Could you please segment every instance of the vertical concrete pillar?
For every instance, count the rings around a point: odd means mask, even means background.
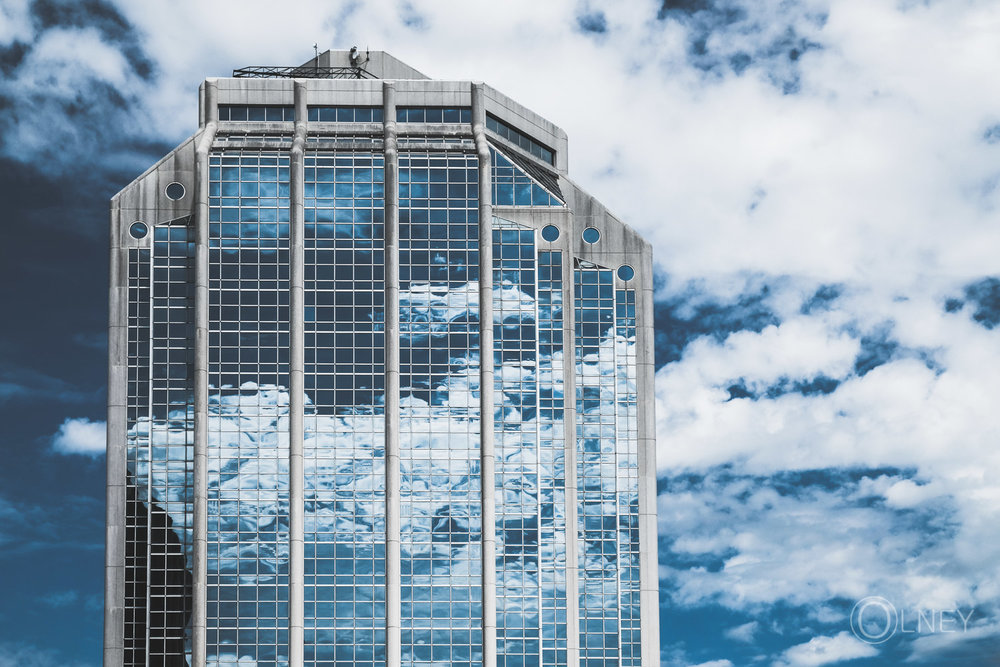
[[[575,327],[575,301],[573,247],[571,240],[577,236],[571,217],[569,224],[562,232],[564,246],[562,266],[563,282],[563,330],[564,432],[566,545],[567,667],[577,667],[579,663],[579,640],[580,634],[579,611],[579,588],[577,442]]]
[[[289,259],[290,263],[289,328],[289,571],[288,588],[288,655],[290,667],[302,667],[304,652],[304,484],[303,461],[304,437],[304,279],[304,155],[307,130],[307,89],[304,82],[294,81],[295,132],[289,160],[290,194],[290,222]]]
[[[123,223],[117,199],[112,202],[110,233],[110,267],[108,353],[109,357],[106,474],[105,597],[103,667],[120,667],[124,659],[125,523],[127,468],[126,458],[127,400],[127,364],[128,270],[127,249],[122,246]]]
[[[653,318],[652,254],[650,245],[643,244],[640,279],[637,297],[637,362],[638,420],[638,453],[640,568],[641,664],[645,667],[655,667],[660,664],[659,647],[659,606],[657,536],[656,456],[654,400],[655,392],[655,368]]]
[[[485,101],[483,85],[475,82],[472,86],[472,113],[473,131],[478,159],[479,211],[479,312],[480,334],[480,456],[482,560],[482,613],[483,667],[495,667],[497,646],[496,633],[496,598],[495,477],[494,432],[494,351],[493,318],[492,196],[490,155],[485,133]]]
[[[194,350],[194,445],[193,588],[192,631],[192,667],[204,667],[206,662],[207,612],[207,491],[208,403],[209,299],[208,286],[209,264],[209,155],[218,126],[217,87],[215,80],[206,80],[204,107],[207,121],[196,148],[195,227],[195,283],[194,306],[195,331]]]
[[[401,663],[401,629],[400,502],[400,329],[399,309],[400,291],[399,266],[399,214],[398,155],[396,131],[395,81],[385,80],[383,85],[384,159],[384,195],[385,217],[384,230],[385,284],[385,481],[386,542],[385,547],[386,667],[398,667]]]

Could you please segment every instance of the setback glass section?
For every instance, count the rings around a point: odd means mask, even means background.
[[[564,366],[565,352],[563,337],[564,318],[562,252],[539,252],[538,257],[538,336],[539,466],[540,530],[539,544],[540,568],[542,665],[566,665],[567,625],[565,482],[565,428]]]
[[[635,290],[614,290],[613,271],[578,261],[574,285],[576,326],[577,434],[579,515],[579,596],[582,667],[640,664],[638,588],[638,507],[635,324]]]
[[[192,462],[193,458],[192,357],[189,347],[193,336],[193,293],[189,280],[194,254],[185,220],[153,228],[153,250],[130,250],[129,307],[128,435],[127,452],[129,486],[126,503],[126,663],[144,665],[149,664],[166,664],[182,659],[190,650],[192,538],[190,518],[193,507]]]
[[[491,146],[492,178],[493,204],[497,206],[564,206],[563,202],[549,192],[530,176]]]
[[[124,663],[126,667],[142,666],[146,665],[147,629],[147,595],[149,575],[149,496],[148,467],[145,462],[149,460],[150,336],[151,296],[150,292],[151,250],[130,248],[128,252],[128,276],[127,337],[128,357],[126,418],[127,422],[126,439],[127,472],[125,534]]]
[[[496,402],[495,424],[497,511],[497,664],[505,667],[566,664],[565,517],[565,483],[563,425],[561,253],[540,253],[536,272],[535,231],[495,218],[493,231],[494,307],[494,347]]]
[[[306,155],[304,187],[305,223],[305,386],[307,397],[304,422],[305,564],[305,665],[385,665],[385,641],[384,344],[384,159],[380,153],[322,153]]]
[[[276,667],[287,662],[288,576],[288,377],[289,179],[287,155],[265,152],[217,153],[210,155],[209,231],[209,359],[207,655],[211,664],[232,665],[253,660],[258,667]]]
[[[616,360],[617,420],[616,436],[617,440],[616,457],[618,488],[618,535],[621,650],[621,666],[641,665],[640,638],[640,581],[638,473],[637,355],[636,336],[636,290],[617,289],[615,298],[616,320],[615,353]]]
[[[402,153],[399,158],[400,235],[401,533],[402,664],[408,667],[438,665],[469,667],[482,664],[481,599],[481,554],[478,275],[478,236],[477,157],[460,153]]]

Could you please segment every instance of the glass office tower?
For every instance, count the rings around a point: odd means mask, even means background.
[[[651,262],[649,245],[567,177],[567,137],[559,128],[483,83],[431,80],[387,54],[331,51],[298,68],[247,68],[201,85],[199,131],[112,199],[105,666],[205,665],[345,667],[648,666],[658,664]]]

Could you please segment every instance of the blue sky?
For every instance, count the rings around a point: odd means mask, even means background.
[[[296,2],[277,14],[269,2],[0,0],[0,174],[5,242],[0,245],[0,285],[6,317],[0,331],[0,404],[4,465],[0,467],[0,667],[100,664],[103,520],[107,201],[114,193],[195,129],[199,81],[251,64],[298,64],[312,56],[312,46],[385,49],[435,78],[482,79],[568,130],[571,176],[652,241],[656,258],[657,392],[662,660],[664,665],[985,664],[1000,653],[1000,448],[1000,416],[993,388],[1000,369],[1000,224],[1000,86],[1000,5],[962,0],[670,0],[666,2]],[[851,632],[850,610],[868,595],[888,600],[903,623],[884,644],[861,643]],[[916,628],[918,615],[939,621]]]

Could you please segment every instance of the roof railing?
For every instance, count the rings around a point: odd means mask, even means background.
[[[361,67],[321,67],[308,65],[283,67],[279,66],[251,66],[233,70],[233,78],[298,78],[321,79],[377,79],[377,77]]]

